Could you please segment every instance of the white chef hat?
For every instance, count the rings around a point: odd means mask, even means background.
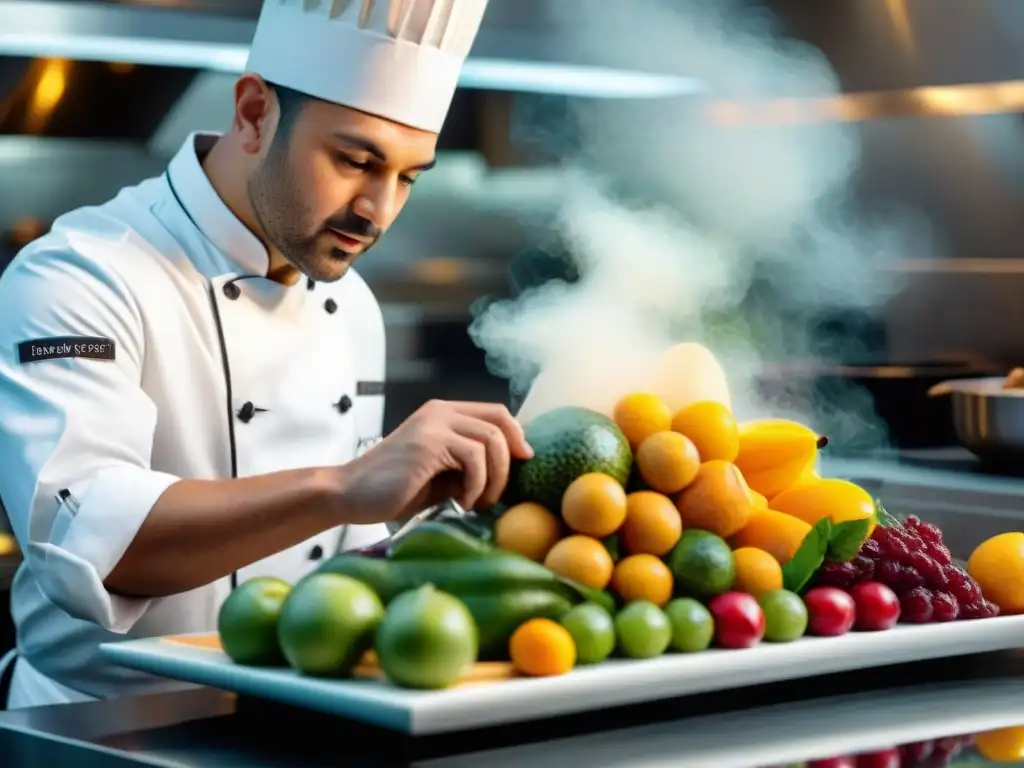
[[[266,81],[410,126],[435,132],[440,130],[451,103],[462,67],[476,36],[488,0],[265,0],[245,70],[261,75]]]

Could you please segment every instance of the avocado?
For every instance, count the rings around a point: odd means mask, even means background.
[[[631,449],[625,436],[612,420],[599,413],[580,407],[566,406],[540,414],[525,425],[525,436],[535,453],[531,459],[517,463],[513,469],[513,486],[516,497],[535,502],[556,513],[560,510],[562,497],[570,484],[582,475],[589,473],[605,473],[625,485],[629,478],[633,460]]]

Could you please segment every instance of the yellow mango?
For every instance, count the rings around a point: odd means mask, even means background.
[[[651,386],[647,389],[660,396],[674,414],[696,402],[709,401],[717,402],[731,410],[731,396],[724,370],[714,354],[707,348],[695,342],[687,342],[674,345],[663,352],[654,367]]]
[[[858,485],[842,479],[826,478],[827,479],[805,480],[770,499],[772,508],[797,518],[812,525],[825,516],[834,524],[853,520],[872,519],[868,532],[869,537],[875,526],[875,504],[870,494]]]
[[[755,509],[746,525],[729,539],[730,546],[734,549],[753,547],[769,552],[781,565],[787,563],[795,554],[811,530],[811,525],[797,518],[772,509]]]
[[[768,499],[761,494],[748,487],[748,492],[754,509],[766,509],[768,506]]]
[[[813,477],[818,455],[819,436],[811,429],[794,421],[777,419],[746,422],[740,425],[739,453],[734,463],[739,468],[751,489],[770,499],[805,479]]]

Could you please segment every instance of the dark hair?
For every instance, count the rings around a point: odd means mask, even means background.
[[[278,101],[280,114],[279,122],[274,139],[275,144],[278,140],[285,141],[289,138],[295,122],[306,105],[316,99],[308,95],[290,88],[269,83],[268,86],[275,95]]]

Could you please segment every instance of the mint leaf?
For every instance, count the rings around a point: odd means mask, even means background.
[[[821,518],[812,528],[791,560],[782,567],[784,587],[789,591],[798,592],[803,589],[821,566],[828,550],[832,527],[828,518]]]
[[[867,537],[872,521],[869,517],[858,520],[850,520],[833,525],[830,537],[827,556],[830,560],[843,563],[848,562],[856,556]]]
[[[897,519],[887,512],[879,499],[875,499],[876,513],[876,518],[878,525],[885,527],[902,527],[902,524]]]

